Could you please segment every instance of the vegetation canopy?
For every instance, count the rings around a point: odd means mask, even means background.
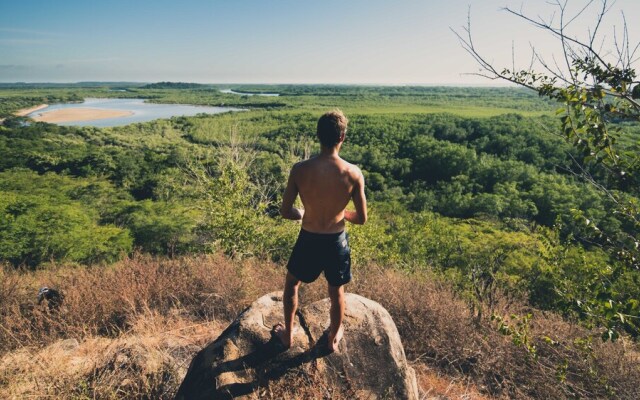
[[[541,54],[533,46],[530,66],[524,69],[510,68],[500,68],[489,62],[473,41],[470,18],[462,34],[456,32],[462,45],[482,69],[479,75],[492,79],[501,79],[534,90],[542,97],[558,101],[563,106],[557,110],[561,124],[559,131],[578,151],[569,168],[577,176],[608,198],[623,228],[614,235],[580,210],[574,209],[575,220],[581,221],[586,229],[586,239],[597,243],[621,263],[611,263],[602,271],[603,277],[601,284],[593,288],[593,295],[583,299],[576,299],[583,313],[598,318],[608,329],[604,337],[615,339],[622,329],[637,335],[640,325],[638,314],[638,303],[636,299],[621,300],[606,277],[635,274],[640,267],[640,209],[637,201],[640,185],[640,139],[623,128],[627,126],[637,127],[640,120],[640,83],[635,69],[640,44],[632,43],[628,33],[626,17],[622,15],[622,28],[614,31],[612,40],[602,34],[604,19],[614,2],[603,0],[588,2],[574,13],[568,11],[569,1],[554,1],[555,13],[548,19],[531,17],[523,12],[505,8],[507,12],[554,36],[561,46],[562,56],[559,63],[553,56]],[[598,7],[595,20],[585,35],[574,34],[569,27],[575,20],[582,18],[592,7]]]

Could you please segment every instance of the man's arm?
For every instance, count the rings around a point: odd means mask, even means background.
[[[293,205],[298,194],[298,189],[295,183],[296,166],[294,165],[290,172],[287,184],[285,191],[283,195],[283,201],[280,209],[280,213],[283,218],[293,220],[302,220],[304,213],[304,209],[300,209],[293,207]]]
[[[365,193],[364,188],[365,187],[363,174],[358,169],[358,177],[356,180],[352,193],[352,199],[354,203],[355,208],[355,212],[353,211],[346,210],[344,215],[346,220],[352,223],[357,224],[364,224],[367,220],[367,205]]]

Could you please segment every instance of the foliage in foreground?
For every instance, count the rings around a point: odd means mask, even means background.
[[[640,208],[637,197],[640,193],[640,139],[624,130],[624,125],[637,127],[640,120],[640,83],[635,67],[640,44],[631,43],[627,22],[623,12],[621,28],[614,26],[612,38],[603,34],[606,17],[615,1],[601,0],[588,2],[572,10],[570,1],[549,3],[553,10],[552,16],[547,19],[539,16],[533,17],[520,10],[505,8],[507,12],[543,31],[552,35],[563,50],[559,63],[554,56],[540,54],[532,44],[531,65],[525,69],[516,69],[515,64],[510,68],[499,68],[476,49],[472,36],[470,18],[463,37],[456,33],[463,47],[474,59],[481,69],[480,75],[492,79],[501,79],[532,90],[544,98],[557,101],[561,106],[555,113],[560,116],[561,128],[559,132],[579,151],[573,165],[577,175],[611,200],[610,205],[626,228],[613,233],[579,210],[575,210],[576,218],[587,228],[586,237],[600,243],[618,263],[612,263],[609,275],[617,276],[637,272],[640,268]],[[616,339],[625,330],[635,335],[640,334],[640,307],[637,298],[620,298],[615,288],[605,283],[592,287],[593,295],[578,304],[584,314],[593,316],[608,328],[603,338]],[[585,15],[595,15],[587,31],[577,33],[572,30]]]

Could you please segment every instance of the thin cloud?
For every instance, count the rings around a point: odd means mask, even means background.
[[[21,70],[26,70],[31,68],[31,66],[26,65],[6,64],[0,64],[0,71],[4,71]]]
[[[103,64],[115,61],[122,60],[118,57],[99,57],[97,58],[71,59],[58,60],[51,64],[43,65],[40,67],[47,68],[53,68],[57,70],[70,69],[75,69],[75,70],[87,68],[93,68],[93,64]]]
[[[64,63],[71,64],[82,64],[91,63],[106,62],[117,61],[121,59],[122,58],[116,57],[101,57],[99,58],[92,58],[78,59],[64,60]]]
[[[60,33],[47,31],[31,30],[27,29],[11,28],[0,28],[0,32],[13,33],[41,36],[54,37],[63,37],[68,35]]]
[[[30,39],[18,38],[20,39],[14,38],[0,38],[0,44],[11,45],[41,45],[50,44],[50,40],[40,39]]]

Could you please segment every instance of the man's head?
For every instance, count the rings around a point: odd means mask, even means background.
[[[326,113],[320,117],[317,126],[317,135],[322,145],[328,148],[333,148],[343,141],[347,130],[348,120],[344,115],[341,110],[337,109]]]

